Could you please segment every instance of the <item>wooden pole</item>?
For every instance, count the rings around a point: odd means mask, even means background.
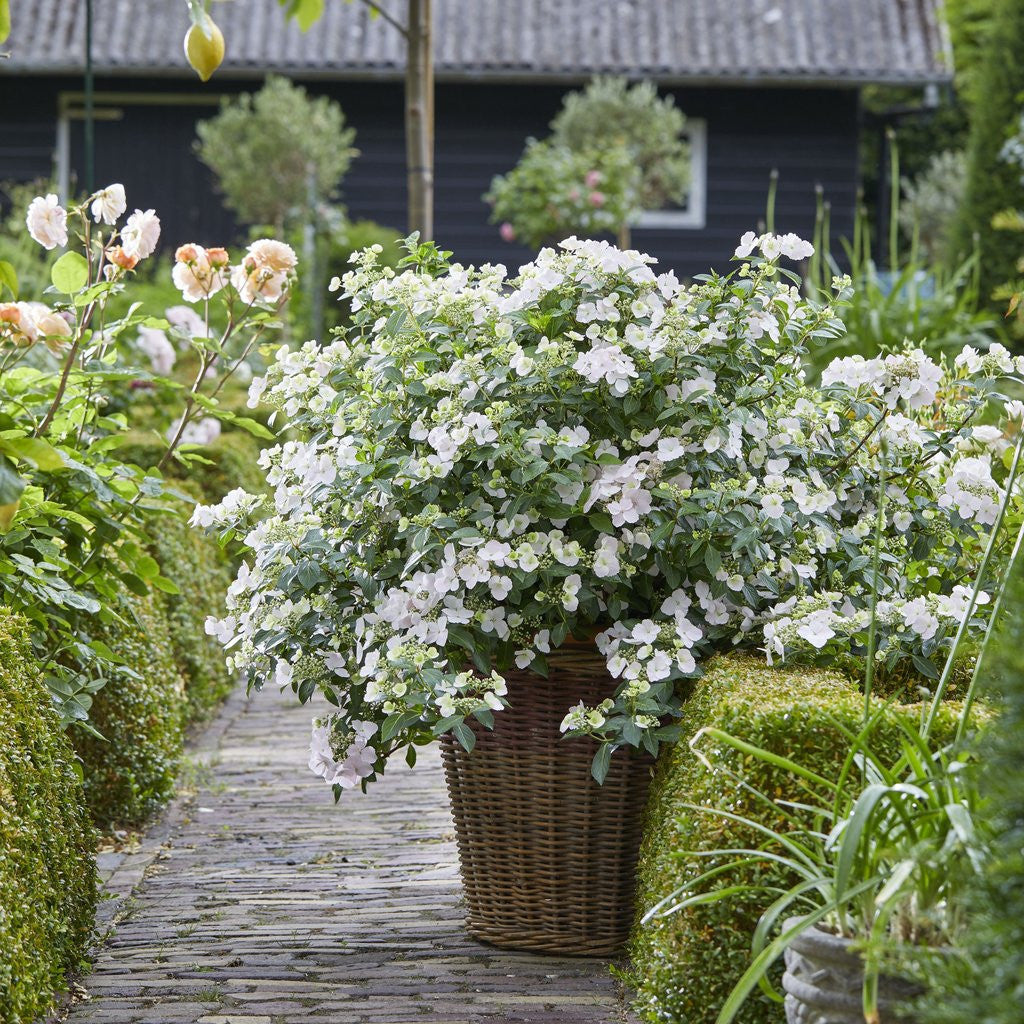
[[[406,106],[405,112],[408,204],[408,228],[410,232],[418,231],[422,240],[433,239],[434,86],[431,0],[409,0],[407,27]]]

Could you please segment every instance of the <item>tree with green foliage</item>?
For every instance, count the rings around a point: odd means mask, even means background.
[[[355,130],[346,126],[343,112],[339,104],[325,97],[311,98],[304,89],[279,76],[271,76],[258,92],[225,99],[217,116],[197,124],[199,156],[215,173],[227,204],[245,224],[271,226],[279,236],[291,224],[308,222],[317,203],[333,198],[357,151],[352,148]]]
[[[1024,188],[1019,169],[1002,156],[1005,143],[1018,122],[1024,85],[1024,65],[1019,56],[1024,50],[1024,5],[1018,0],[996,0],[990,25],[983,42],[983,56],[972,91],[979,99],[973,110],[967,155],[968,165],[965,197],[952,236],[953,251],[969,252],[977,236],[981,257],[981,283],[983,296],[991,295],[996,287],[1015,276],[1020,249],[1019,237],[993,226],[993,219],[1006,209],[1024,209]]]
[[[639,202],[642,209],[658,209],[669,203],[682,202],[690,180],[690,151],[684,135],[685,118],[671,96],[660,97],[653,82],[643,81],[632,85],[622,77],[596,77],[584,90],[570,93],[564,99],[562,109],[551,122],[553,140],[573,151],[623,146],[640,172]]]
[[[506,175],[496,177],[485,199],[493,205],[492,221],[502,223],[501,232],[506,241],[519,240],[535,248],[569,234],[617,234],[620,247],[630,247],[630,224],[640,212],[683,201],[690,179],[690,153],[684,134],[685,119],[670,97],[661,97],[650,81],[630,85],[625,78],[597,77],[582,91],[568,93],[561,109],[551,123],[552,135],[542,140],[529,139],[519,164]]]

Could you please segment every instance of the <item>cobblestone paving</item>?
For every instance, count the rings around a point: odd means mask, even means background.
[[[115,894],[116,923],[84,985],[89,996],[70,1010],[70,1024],[456,1024],[515,1022],[574,1024],[626,1021],[617,985],[604,962],[503,952],[470,940],[463,932],[456,855],[439,761],[428,754],[413,771],[397,765],[367,794],[346,794],[335,808],[328,788],[305,769],[310,711],[275,693],[263,693],[249,702],[234,697],[194,754],[199,765],[195,796],[176,804],[134,855],[108,857],[103,864]]]

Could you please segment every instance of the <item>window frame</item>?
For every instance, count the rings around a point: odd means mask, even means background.
[[[686,125],[691,156],[691,177],[687,207],[683,209],[667,209],[643,211],[632,225],[634,229],[642,231],[689,230],[703,230],[707,221],[707,121],[700,118],[687,118]]]

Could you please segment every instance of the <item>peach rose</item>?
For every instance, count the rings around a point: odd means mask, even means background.
[[[139,262],[139,258],[136,254],[127,252],[120,246],[111,246],[106,251],[106,256],[109,262],[125,270],[133,270]]]

